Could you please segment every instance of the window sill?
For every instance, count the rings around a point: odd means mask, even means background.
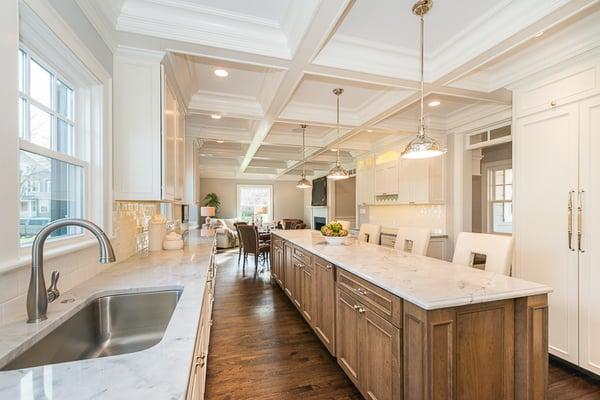
[[[95,238],[91,238],[83,235],[80,240],[72,241],[69,243],[65,243],[51,248],[47,248],[44,252],[44,261],[71,253],[96,245],[98,242]],[[0,264],[0,275],[27,266],[31,266],[31,254],[23,255],[18,260],[11,262]]]

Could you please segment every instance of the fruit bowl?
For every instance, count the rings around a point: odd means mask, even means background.
[[[322,234],[320,235],[326,240],[328,244],[333,245],[340,245],[344,244],[347,238],[347,236],[326,236]]]
[[[348,235],[348,231],[343,228],[342,224],[336,221],[333,221],[321,227],[320,233],[322,237],[326,240],[328,244],[335,245],[340,245],[344,243]]]

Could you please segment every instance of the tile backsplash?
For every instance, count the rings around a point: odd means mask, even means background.
[[[148,222],[154,213],[160,211],[160,203],[114,202],[112,215],[113,229],[111,242],[115,251],[117,261],[121,261],[140,251],[146,249],[148,245],[148,238],[147,234]],[[63,255],[45,259],[44,272],[47,282],[52,271],[56,270],[60,272],[59,289],[63,293],[111,267],[111,264],[106,265],[98,263],[98,247],[95,245]],[[30,276],[30,266],[28,265],[7,272],[0,275],[0,324],[26,319],[26,309],[25,305]]]

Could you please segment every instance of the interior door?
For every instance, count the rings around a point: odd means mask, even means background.
[[[577,206],[581,208],[581,226],[576,226],[582,233],[580,245],[579,294],[579,366],[600,375],[600,225],[600,96],[580,103],[580,192],[578,198]]]
[[[516,120],[515,139],[514,175],[515,189],[514,200],[515,204],[514,223],[516,257],[515,274],[519,277],[551,286],[555,291],[549,295],[549,353],[574,363],[578,362],[578,258],[575,236],[569,244],[568,237],[568,202],[570,192],[573,197],[573,214],[570,222],[574,222],[575,202],[578,185],[578,105],[574,104],[556,108]]]

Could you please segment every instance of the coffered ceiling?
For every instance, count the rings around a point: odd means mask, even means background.
[[[280,179],[297,179],[302,163],[300,123],[307,123],[305,159],[307,174],[322,174],[331,167],[336,155],[332,149],[340,148],[343,161],[349,164],[359,155],[413,135],[417,125],[418,111],[418,19],[411,12],[411,0],[76,0],[110,47],[127,46],[166,52],[165,62],[173,73],[177,88],[187,107],[187,134],[190,140],[198,140],[201,175],[214,177]],[[537,69],[545,68],[597,47],[600,34],[600,7],[597,0],[433,0],[433,9],[426,17],[425,36],[426,122],[435,135],[449,134],[459,116],[487,108],[510,107],[510,85]],[[336,100],[332,88],[345,88],[340,100],[340,133],[336,129]],[[228,77],[215,76],[217,68],[227,71]],[[441,103],[435,107],[429,105],[433,100]]]

